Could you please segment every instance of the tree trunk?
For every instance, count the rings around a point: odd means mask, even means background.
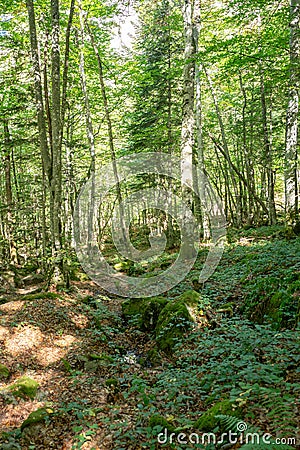
[[[18,265],[18,258],[17,249],[13,237],[13,211],[12,213],[13,201],[12,187],[11,176],[11,151],[12,145],[9,132],[8,122],[4,119],[4,134],[5,156],[5,184],[6,196],[7,224],[7,237],[9,245],[9,260],[10,264],[14,265]]]
[[[125,213],[122,200],[122,196],[118,171],[116,160],[115,146],[114,142],[113,129],[110,114],[108,102],[104,80],[102,60],[92,32],[89,30],[91,40],[96,57],[98,65],[98,71],[102,97],[105,113],[105,117],[107,126],[109,145],[114,175],[116,186],[116,191],[118,203],[119,213],[120,219],[120,223],[121,245],[124,251],[124,254],[130,259],[130,246],[128,242],[128,237],[126,231],[125,217]]]
[[[266,100],[265,91],[264,74],[262,66],[260,61],[259,65],[260,73],[261,104],[262,110],[263,132],[264,140],[265,156],[265,160],[267,172],[267,190],[268,212],[268,221],[270,225],[276,223],[276,214],[274,194],[274,176],[273,169],[272,152],[270,139],[268,125]]]
[[[181,176],[182,192],[183,198],[186,204],[192,205],[192,199],[190,191],[194,186],[193,179],[193,158],[194,128],[195,123],[194,114],[194,90],[195,68],[195,54],[196,50],[194,36],[194,28],[193,24],[194,14],[194,4],[193,0],[184,0],[183,5],[184,31],[185,48],[184,53],[183,93],[182,94],[183,98],[182,115],[181,140]],[[182,253],[186,259],[193,257],[194,252],[194,248],[191,244],[191,239],[187,238],[187,242],[182,242]],[[182,218],[187,230],[187,236],[192,235],[192,229],[187,217]]]
[[[206,194],[206,179],[203,175],[206,173],[205,166],[204,153],[202,129],[202,107],[201,88],[200,69],[199,64],[195,61],[195,84],[196,88],[195,109],[196,140],[197,147],[198,165],[200,174],[197,178],[197,184],[199,187],[200,207],[201,211],[201,217],[203,236],[203,241],[205,242],[209,241],[211,236],[209,215],[207,211],[205,198]],[[198,53],[198,44],[200,29],[200,9],[197,4],[195,16],[194,36],[195,44],[195,52]]]
[[[292,221],[298,218],[298,194],[297,171],[297,166],[298,126],[299,98],[299,62],[300,38],[299,34],[300,10],[300,0],[291,0],[290,5],[290,74],[289,99],[286,116],[285,160],[285,207],[286,213]]]
[[[86,130],[89,146],[91,161],[89,171],[89,176],[92,181],[90,201],[89,209],[88,226],[88,248],[90,252],[91,250],[93,232],[94,207],[95,195],[95,141],[94,132],[90,108],[89,96],[88,95],[86,83],[85,65],[84,54],[84,44],[85,40],[84,25],[84,19],[82,10],[80,5],[79,11],[80,27],[81,36],[80,49],[80,64],[79,62],[80,74],[81,86],[84,99],[85,109],[86,126]]]

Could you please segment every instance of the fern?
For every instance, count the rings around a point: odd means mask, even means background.
[[[220,424],[223,426],[225,433],[230,431],[236,433],[239,437],[241,434],[240,427],[241,423],[245,424],[246,428],[244,434],[247,435],[258,434],[261,438],[264,433],[258,428],[246,423],[241,421],[240,419],[233,416],[225,415],[219,415],[215,417],[220,420]],[[268,443],[262,442],[262,439],[259,439],[259,442],[249,442],[244,444],[243,443],[239,450],[254,450],[258,449],[263,450],[290,450],[294,448],[289,445],[285,444],[277,444],[274,440],[270,439]]]

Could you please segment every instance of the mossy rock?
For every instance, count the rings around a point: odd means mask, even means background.
[[[152,428],[154,428],[158,426],[162,428],[162,429],[166,429],[170,432],[174,432],[175,428],[167,419],[160,415],[156,414],[153,414],[149,419],[149,426]]]
[[[60,296],[56,293],[52,292],[38,292],[40,293],[27,294],[22,296],[22,300],[30,301],[33,300],[53,299],[55,299],[59,297]]]
[[[162,360],[161,356],[158,349],[155,347],[151,349],[150,349],[147,354],[147,360],[152,364],[150,365],[156,366],[161,364]]]
[[[7,378],[9,378],[10,374],[10,372],[8,368],[4,365],[0,363],[0,379]]]
[[[29,414],[28,418],[23,422],[21,426],[21,430],[23,431],[23,429],[33,424],[39,423],[44,421],[48,418],[51,413],[52,415],[54,411],[50,408],[44,407],[42,407],[33,412]]]
[[[28,397],[33,400],[35,398],[39,385],[36,381],[29,377],[25,376],[24,376],[20,378],[14,383],[14,384],[9,387],[9,389],[15,397],[19,397],[24,398]]]
[[[110,389],[114,391],[118,391],[119,389],[119,380],[115,378],[110,378],[105,381],[105,385]]]
[[[233,402],[227,399],[217,403],[209,409],[203,414],[201,416],[195,423],[194,421],[193,427],[202,431],[213,431],[218,424],[219,420],[215,416],[222,415],[228,415],[236,417],[241,419],[241,409]]]
[[[157,296],[159,297],[155,297],[143,299],[129,299],[122,303],[122,310],[123,314],[127,320],[133,320],[136,326],[143,331],[152,331],[155,329],[159,315],[168,302],[166,298]]]
[[[156,341],[159,348],[167,352],[171,351],[178,338],[182,337],[185,332],[195,323],[197,315],[197,310],[200,299],[200,294],[193,290],[189,290],[167,304],[161,312],[159,316],[155,330]]]
[[[92,360],[97,360],[104,363],[109,364],[114,362],[114,358],[111,356],[104,353],[100,354],[100,355],[92,353],[93,354],[89,354],[89,358]]]

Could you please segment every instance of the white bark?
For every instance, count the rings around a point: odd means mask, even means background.
[[[291,18],[290,27],[290,78],[289,99],[286,117],[286,132],[285,155],[285,205],[286,213],[292,217],[296,217],[298,213],[297,157],[298,135],[299,90],[299,68],[300,32],[299,28],[300,14],[300,0],[291,0],[290,7],[290,14]]]

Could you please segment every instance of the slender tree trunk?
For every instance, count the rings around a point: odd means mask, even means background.
[[[192,198],[188,188],[192,189],[194,185],[193,178],[193,155],[194,133],[195,124],[194,113],[194,108],[195,96],[194,91],[195,69],[195,54],[196,50],[195,45],[193,20],[194,18],[194,0],[184,0],[183,5],[184,31],[185,48],[184,53],[183,94],[181,137],[181,179],[183,199],[188,204],[192,205]],[[187,258],[193,257],[194,249],[191,244],[191,239],[187,238],[187,242],[182,242],[182,254]],[[192,235],[192,227],[187,217],[182,218],[187,230],[187,236]]]
[[[116,191],[118,203],[119,212],[120,220],[120,231],[122,238],[122,245],[127,256],[130,257],[130,247],[128,244],[128,237],[126,232],[125,217],[125,213],[122,200],[122,195],[116,159],[115,147],[114,140],[112,123],[110,113],[106,91],[104,80],[102,60],[97,46],[92,32],[89,29],[89,33],[98,64],[98,71],[101,90],[102,97],[104,108],[108,134],[109,145],[115,181],[116,183]]]
[[[12,184],[11,177],[11,151],[12,145],[9,131],[8,122],[4,119],[4,135],[5,157],[5,179],[6,199],[7,221],[7,237],[9,245],[9,258],[10,264],[14,265],[18,265],[18,255],[16,246],[13,237],[13,210],[12,212],[13,204]]]
[[[262,111],[263,131],[264,138],[265,158],[267,172],[267,187],[268,215],[268,221],[270,225],[276,223],[276,214],[274,194],[274,176],[273,169],[272,152],[269,131],[268,127],[267,112],[266,100],[265,91],[264,74],[263,69],[261,63],[259,63],[260,75],[261,102]]]
[[[253,163],[251,154],[251,150],[247,144],[247,131],[246,120],[247,98],[246,89],[245,89],[241,72],[239,72],[240,87],[243,97],[242,122],[243,131],[242,132],[242,142],[243,150],[245,165],[245,170],[247,182],[248,185],[251,186],[251,189],[245,189],[247,197],[248,202],[247,207],[247,224],[252,225],[255,213],[254,212],[254,199],[252,193],[255,189],[255,181],[253,167]]]
[[[60,84],[60,48],[59,35],[60,31],[59,18],[59,5],[58,0],[51,0],[52,34],[51,72],[51,96],[52,100],[51,111],[52,135],[52,170],[50,186],[50,216],[52,240],[52,255],[54,262],[53,282],[56,284],[62,282],[63,268],[63,264],[61,251],[62,247],[61,225],[61,204],[62,176],[61,137],[61,117],[60,113],[61,109]]]
[[[300,19],[300,0],[291,0],[290,5],[290,74],[289,99],[286,116],[285,160],[285,211],[292,221],[298,218],[298,210],[299,202],[298,198],[297,163],[298,153],[297,149],[298,145],[298,123],[299,101],[299,79],[300,33],[299,27]]]
[[[90,109],[90,105],[89,98],[87,90],[85,69],[84,50],[85,35],[84,30],[84,21],[83,12],[80,6],[79,12],[80,24],[81,37],[80,48],[80,74],[81,86],[84,99],[85,109],[86,127],[86,131],[88,140],[91,159],[89,171],[89,176],[92,181],[90,202],[88,224],[88,241],[89,251],[91,251],[91,247],[93,232],[94,209],[95,193],[95,141],[93,125]]]
[[[203,66],[204,71],[209,85],[218,120],[221,133],[223,150],[224,150],[228,163],[228,168],[233,189],[235,198],[238,199],[239,195],[238,194],[238,187],[231,161],[231,157],[230,155],[229,148],[226,136],[223,120],[219,106],[218,101],[213,82],[205,66]],[[237,200],[236,205],[236,212],[237,220],[234,220],[234,216],[232,219],[236,222],[238,226],[240,225],[241,207],[240,203]]]
[[[47,139],[45,118],[44,109],[44,103],[43,99],[42,88],[40,64],[37,40],[37,36],[36,27],[34,7],[33,0],[26,0],[26,2],[28,13],[32,59],[34,75],[34,84],[35,98],[37,111],[37,115],[39,134],[40,146],[43,166],[46,173],[49,181],[51,178],[51,165],[52,167],[49,151]]]
[[[211,236],[209,215],[207,211],[205,197],[206,199],[206,179],[204,176],[206,172],[205,165],[202,128],[202,106],[201,85],[200,70],[201,68],[197,62],[195,62],[195,85],[196,89],[195,108],[196,141],[197,146],[198,166],[200,170],[200,176],[197,177],[197,184],[199,187],[199,191],[202,227],[203,233],[203,242],[208,242]],[[195,52],[198,52],[198,45],[200,30],[200,5],[196,5],[194,30]]]

